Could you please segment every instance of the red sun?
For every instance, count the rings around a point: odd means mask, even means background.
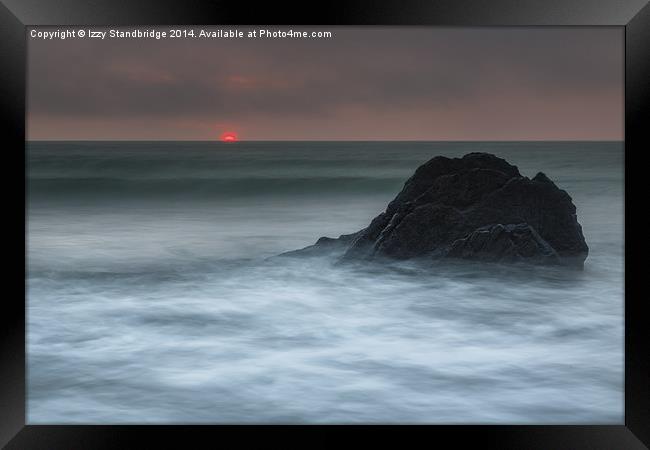
[[[234,142],[238,141],[238,137],[236,133],[232,132],[226,132],[221,135],[221,141],[224,142]]]

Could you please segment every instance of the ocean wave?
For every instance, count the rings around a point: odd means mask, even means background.
[[[151,423],[575,423],[623,423],[624,264],[622,144],[618,143],[243,143],[233,146],[205,143],[32,143],[28,144],[27,281],[28,423],[141,423],[143,416]],[[515,163],[526,176],[542,170],[573,197],[590,249],[584,272],[496,265],[406,262],[370,265],[338,265],[327,259],[264,258],[311,244],[320,236],[335,236],[360,230],[386,206],[418,164],[438,154],[454,156],[477,150],[494,152]]]
[[[30,178],[27,185],[30,201],[57,196],[67,198],[101,196],[107,196],[117,199],[123,194],[140,197],[179,195],[222,196],[267,196],[280,195],[349,194],[388,192],[397,192],[405,180],[397,178],[358,177],[334,176],[330,177],[265,177],[226,179],[202,178],[167,178],[145,179],[111,178],[94,177],[90,178]]]

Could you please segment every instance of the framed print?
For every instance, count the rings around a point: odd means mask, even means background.
[[[508,449],[646,448],[649,444],[647,321],[636,259],[642,252],[632,225],[642,220],[642,153],[649,143],[643,116],[648,103],[650,12],[647,2],[531,1],[348,2],[296,8],[223,2],[60,2],[4,0],[0,7],[2,76],[8,232],[25,235],[6,239],[9,252],[2,347],[1,443],[8,448],[137,448],[142,440],[164,446],[223,439],[311,439],[314,432],[333,445],[339,433],[364,432],[399,443],[413,437]]]

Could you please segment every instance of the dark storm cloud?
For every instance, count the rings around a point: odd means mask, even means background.
[[[330,128],[325,138],[337,139],[346,136],[351,124],[344,111],[356,111],[360,129],[409,129],[411,122],[453,109],[461,122],[465,116],[469,128],[479,110],[491,103],[504,110],[488,112],[483,120],[494,121],[490,115],[515,115],[518,107],[533,114],[541,135],[553,136],[552,124],[544,124],[544,114],[580,108],[580,103],[563,107],[563,102],[587,100],[609,118],[623,111],[616,101],[622,94],[622,33],[619,29],[571,28],[504,29],[376,28],[359,29],[331,28],[335,37],[321,40],[109,40],[105,41],[75,40],[29,41],[28,111],[33,123],[29,125],[30,135],[43,138],[48,122],[72,125],[86,121],[105,122],[104,133],[119,138],[120,129],[111,130],[111,121],[118,121],[124,131],[124,120],[147,122],[154,130],[157,119],[166,129],[176,121],[234,122],[252,130],[253,138],[266,138],[254,131],[292,122],[298,127],[278,135],[310,137],[319,131],[305,128],[326,119]],[[609,127],[613,138],[620,138],[622,119]],[[593,122],[599,129],[607,119],[594,116]],[[422,125],[418,130],[432,129],[430,139],[436,139],[436,129]],[[337,135],[335,121],[343,122]]]

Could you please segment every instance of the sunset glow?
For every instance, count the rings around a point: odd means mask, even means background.
[[[226,132],[221,135],[221,141],[224,142],[234,142],[238,141],[238,137],[236,133],[230,132]]]
[[[266,40],[234,39],[225,41],[182,39],[174,42],[145,38],[133,40],[28,39],[27,138],[31,140],[199,140],[222,142],[285,140],[299,141],[504,140],[623,140],[623,32],[620,27],[527,29],[508,27],[454,29],[442,27],[340,27],[332,40]]]

